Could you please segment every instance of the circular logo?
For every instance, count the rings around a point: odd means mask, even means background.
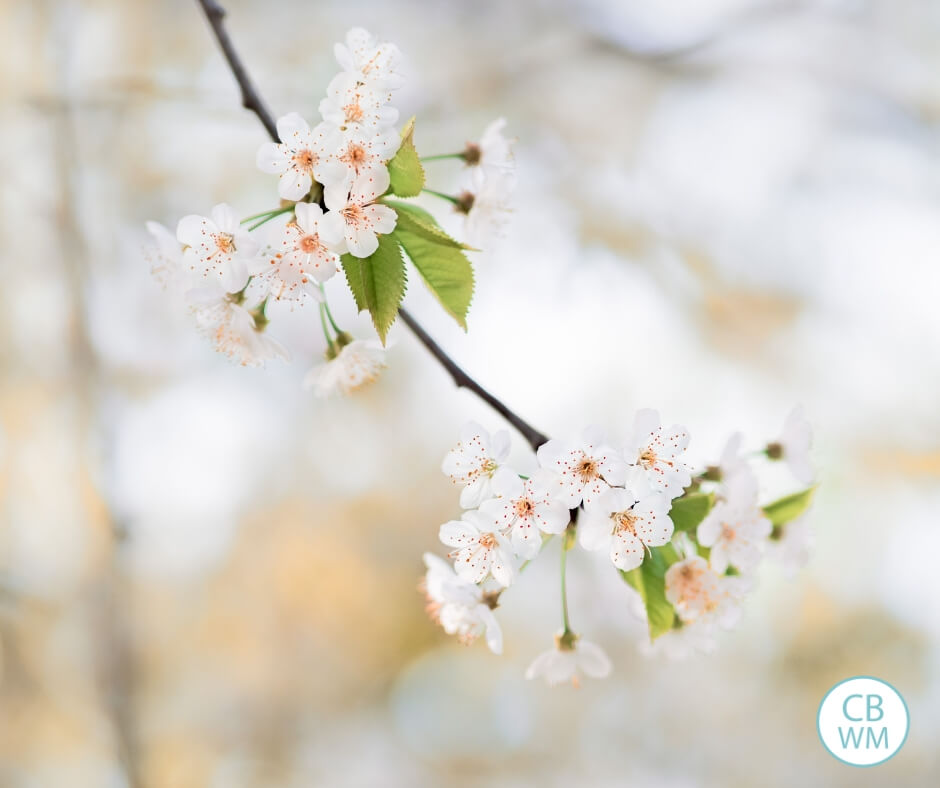
[[[889,684],[877,678],[866,676],[856,676],[842,681],[831,688],[821,702],[817,717],[818,732],[824,747],[836,758],[846,764],[863,767],[874,766],[886,761],[899,751],[907,737],[909,728],[909,713],[903,697]]]

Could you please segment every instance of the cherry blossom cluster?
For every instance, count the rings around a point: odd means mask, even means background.
[[[536,449],[536,469],[526,476],[509,466],[510,438],[504,430],[491,435],[475,422],[465,426],[456,447],[444,459],[442,469],[460,488],[461,517],[440,526],[439,540],[450,549],[446,560],[426,553],[423,586],[432,618],[466,644],[483,635],[493,653],[502,653],[503,636],[494,613],[505,591],[551,539],[561,536],[563,625],[552,648],[536,658],[527,671],[527,678],[542,677],[552,684],[577,680],[580,674],[600,678],[609,674],[612,664],[602,649],[571,630],[565,593],[565,553],[578,543],[585,550],[602,553],[636,592],[624,607],[669,623],[649,627],[654,644],[647,649],[679,655],[690,650],[711,650],[715,628],[730,628],[738,620],[743,596],[754,587],[754,572],[765,554],[805,558],[808,532],[801,524],[813,487],[769,505],[760,506],[756,463],[784,460],[799,483],[811,484],[810,429],[799,408],[788,417],[782,435],[759,452],[741,454],[742,435],[731,436],[718,462],[695,474],[685,459],[690,436],[683,426],[664,427],[656,410],[639,410],[627,441],[612,444],[598,428],[588,428],[575,443],[551,439]]]
[[[376,379],[385,366],[384,329],[377,326],[382,340],[356,339],[338,327],[327,302],[324,284],[342,269],[377,254],[382,238],[391,235],[398,225],[400,212],[388,198],[404,194],[394,188],[390,169],[400,149],[410,146],[400,171],[418,185],[407,197],[426,191],[449,201],[452,208],[466,215],[467,238],[488,237],[506,219],[506,203],[515,182],[510,141],[503,135],[504,120],[494,121],[478,142],[468,143],[464,152],[428,157],[462,159],[464,191],[452,196],[424,189],[424,171],[412,144],[413,121],[398,133],[399,110],[392,104],[394,93],[403,83],[401,51],[394,45],[356,27],[334,49],[340,72],[333,77],[319,106],[320,120],[313,125],[295,111],[276,120],[277,140],[260,145],[255,160],[260,171],[277,176],[278,207],[242,218],[226,203],[214,206],[207,215],[189,214],[178,222],[175,233],[155,222],[146,223],[154,243],[149,251],[155,275],[182,293],[198,328],[218,351],[240,365],[259,366],[272,359],[290,360],[286,348],[267,333],[269,303],[288,302],[292,307],[316,303],[327,344],[326,363],[314,366],[303,382],[317,394],[348,393]],[[432,217],[423,210],[416,227],[424,233],[439,231]],[[362,304],[352,282],[348,283],[360,309],[378,310],[374,304]],[[451,240],[441,231],[434,240],[445,243]],[[468,291],[472,293],[472,274],[468,273]]]

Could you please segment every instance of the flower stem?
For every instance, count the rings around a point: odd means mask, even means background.
[[[327,324],[325,303],[321,303],[319,306],[320,319],[322,331],[327,342],[331,357],[335,357],[336,350],[334,341],[329,332]]]
[[[239,224],[244,224],[256,219],[273,214],[283,210],[284,209],[279,208],[277,209],[272,209],[248,216],[240,220]]]
[[[259,227],[277,216],[294,210],[294,206],[292,205],[287,207],[275,210],[266,215],[259,221],[248,227],[248,231],[251,231]]]
[[[335,320],[329,307],[324,286],[321,282],[319,288],[323,296],[322,306],[328,319],[330,324],[338,336],[342,332],[342,329],[340,329]]]
[[[419,157],[419,160],[422,162],[451,159],[465,159],[464,154],[462,152],[458,153],[443,154]]]
[[[570,627],[566,586],[566,574],[567,554],[569,547],[567,538],[562,538],[561,543],[560,585],[561,591],[563,627],[562,637],[570,635],[572,631]]]
[[[455,205],[459,202],[457,197],[433,190],[424,187],[421,191],[437,197],[448,201]]]

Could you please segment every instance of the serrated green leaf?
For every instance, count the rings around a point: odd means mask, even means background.
[[[383,345],[389,329],[397,315],[406,288],[406,275],[404,261],[398,241],[391,235],[380,235],[378,249],[368,258],[357,258],[344,254],[341,260],[358,307],[368,309],[377,333]]]
[[[796,519],[806,512],[812,501],[817,486],[814,486],[781,498],[763,507],[763,512],[771,522],[773,527],[770,539],[779,539],[784,525]]]
[[[640,567],[626,572],[620,572],[626,582],[639,592],[646,608],[651,642],[674,627],[676,619],[675,608],[665,597],[665,574],[668,568],[680,559],[672,543],[652,548]]]
[[[425,173],[414,145],[413,138],[415,120],[413,116],[401,131],[402,140],[399,148],[395,155],[387,164],[390,178],[390,192],[401,197],[414,197],[421,193],[425,183]]]
[[[394,209],[398,216],[396,226],[425,238],[440,245],[460,249],[479,251],[471,247],[457,241],[448,235],[429,212],[417,205],[396,200],[383,199],[383,203]]]
[[[714,495],[709,493],[692,493],[673,500],[669,515],[673,522],[676,531],[680,531],[694,535],[696,528],[708,514],[714,503]]]
[[[349,288],[352,294],[358,310],[360,312],[368,308],[365,293],[360,264],[360,259],[348,254],[345,254],[341,256],[341,261]]]
[[[449,314],[466,330],[466,318],[474,291],[474,280],[472,267],[469,260],[460,249],[441,245],[422,235],[397,226],[393,234],[397,239],[431,291]]]

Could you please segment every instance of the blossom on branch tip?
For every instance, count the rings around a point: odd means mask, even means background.
[[[689,443],[689,434],[685,428],[675,425],[667,429],[663,428],[657,410],[643,409],[636,414],[631,435],[625,451],[625,458],[630,467],[626,476],[626,486],[640,494],[647,490],[659,490],[674,498],[682,494],[683,489],[691,484],[691,474],[683,459],[683,455]]]
[[[391,95],[386,91],[372,89],[360,83],[355,75],[344,72],[335,76],[328,85],[326,97],[320,101],[318,109],[324,121],[346,132],[375,133],[390,129],[398,121],[399,113],[396,108],[389,106]]]
[[[674,526],[669,516],[670,500],[664,493],[654,492],[639,500],[628,490],[613,487],[600,494],[595,502],[586,509],[578,529],[579,542],[586,550],[608,550],[611,561],[619,570],[628,571],[641,565],[649,547],[665,545],[673,536]]]
[[[544,474],[540,471],[525,481],[512,472],[494,474],[491,490],[496,497],[483,501],[479,510],[494,517],[500,530],[508,530],[512,547],[516,555],[525,560],[533,559],[542,545],[541,533],[559,534],[564,531],[570,520],[570,511],[565,504],[552,498],[550,481],[544,479]]]
[[[213,273],[227,292],[234,293],[243,289],[249,277],[249,267],[257,263],[259,244],[239,224],[230,206],[224,203],[214,206],[209,217],[189,215],[182,218],[177,225],[177,240],[194,251],[195,273],[200,273],[205,277]]]
[[[347,32],[344,43],[337,43],[334,47],[334,53],[339,66],[363,84],[378,90],[392,90],[401,86],[405,80],[397,71],[402,59],[401,53],[396,45],[389,42],[380,42],[377,37],[362,28],[356,27]]]
[[[386,351],[377,340],[354,340],[342,346],[333,358],[312,368],[304,378],[303,385],[305,389],[312,390],[316,396],[323,398],[328,397],[336,393],[349,394],[375,381],[386,366]]]
[[[530,680],[541,676],[551,686],[569,682],[577,688],[581,674],[598,679],[606,678],[610,674],[611,664],[607,654],[594,643],[569,634],[555,636],[555,647],[539,654],[526,670],[525,677]]]
[[[505,535],[500,531],[493,517],[480,511],[466,511],[460,521],[451,521],[441,526],[439,536],[442,543],[455,548],[449,555],[455,562],[454,567],[457,574],[468,582],[477,583],[483,581],[489,573],[499,583],[504,586],[509,586],[513,579],[513,555],[511,546]]]
[[[623,484],[626,466],[619,453],[606,444],[603,435],[597,428],[589,427],[584,431],[581,443],[572,445],[556,439],[550,440],[538,448],[537,455],[540,466],[553,472],[554,494],[571,509],[583,503],[588,507],[606,489]]]
[[[507,431],[501,429],[492,435],[482,427],[474,422],[468,422],[461,430],[459,443],[445,457],[442,463],[442,471],[456,483],[463,486],[460,496],[460,506],[465,509],[477,508],[484,500],[493,496],[493,479],[507,458],[510,450],[510,437]],[[515,473],[506,469],[510,476],[516,477]]]
[[[267,142],[258,149],[256,160],[258,168],[264,172],[279,175],[278,192],[283,199],[297,201],[305,197],[309,192],[315,179],[323,183],[327,165],[341,144],[341,134],[332,124],[322,123],[311,129],[308,123],[295,111],[278,119],[277,128],[280,143]]]
[[[427,612],[434,621],[440,624],[447,634],[456,635],[461,643],[470,644],[480,635],[484,633],[487,645],[494,654],[501,654],[503,642],[501,628],[493,613],[490,601],[495,595],[487,595],[478,584],[469,582],[457,575],[451,565],[433,554],[425,553],[423,557],[427,570],[422,586],[427,598]]]
[[[767,540],[772,530],[771,524],[758,506],[749,503],[724,500],[718,500],[697,528],[697,537],[700,544],[710,548],[709,563],[716,572],[723,574],[730,565],[743,572],[748,572],[754,569],[760,561]]]

